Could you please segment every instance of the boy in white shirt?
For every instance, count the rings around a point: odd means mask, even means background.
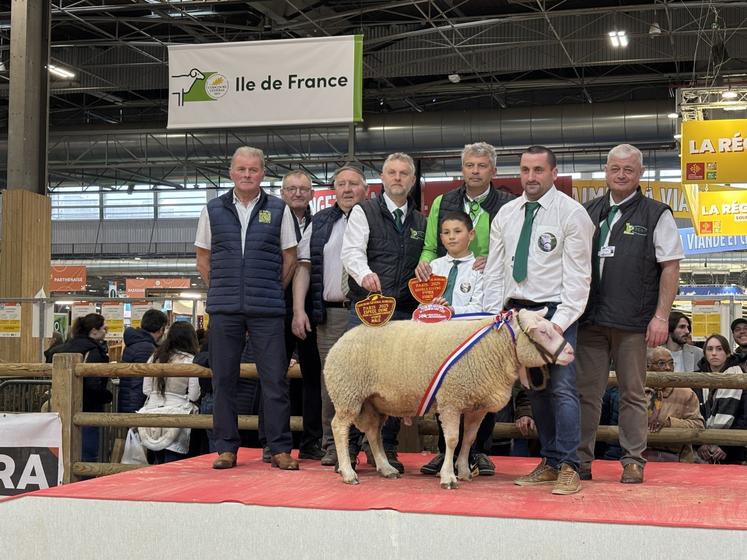
[[[440,239],[447,251],[447,255],[433,260],[430,264],[432,273],[446,277],[449,281],[442,297],[434,299],[433,303],[449,306],[454,314],[478,313],[482,311],[483,283],[483,273],[474,269],[475,256],[469,249],[469,245],[475,236],[472,221],[464,211],[455,211],[447,214],[442,221],[440,228]]]
[[[447,286],[443,296],[433,299],[433,303],[449,306],[455,315],[482,312],[483,273],[473,269],[475,258],[469,247],[470,242],[475,238],[475,232],[471,218],[464,211],[454,211],[445,215],[440,225],[440,239],[448,254],[430,262],[431,274],[441,275],[447,278]],[[473,474],[491,475],[495,473],[495,466],[485,453],[476,453],[473,447],[470,458],[470,468]],[[438,474],[443,464],[445,443],[439,422],[439,453],[427,464],[420,468],[422,474]],[[492,431],[493,420],[490,427]]]

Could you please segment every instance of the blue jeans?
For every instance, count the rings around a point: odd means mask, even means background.
[[[541,456],[545,458],[549,467],[558,468],[564,463],[578,470],[579,464],[577,449],[580,442],[580,406],[576,383],[576,374],[575,363],[571,362],[568,366],[551,365],[547,388],[540,391],[529,391],[529,397],[540,440]],[[577,323],[573,323],[564,333],[565,340],[575,349],[577,336]]]
[[[396,450],[398,446],[398,439],[397,439],[401,424],[401,418],[389,416],[386,421],[382,429],[382,441],[383,445],[386,450]],[[349,446],[351,452],[356,453],[361,450],[363,435],[354,425],[350,427]],[[361,324],[362,324],[355,311],[355,307],[351,306],[349,321],[347,331]],[[412,314],[413,313],[395,310],[391,320],[411,320]]]
[[[207,392],[201,395],[199,410],[199,414],[212,415],[214,406],[213,403],[213,392]],[[213,435],[213,431],[208,429],[206,433],[208,441],[208,450],[212,453],[217,451],[215,439]]]

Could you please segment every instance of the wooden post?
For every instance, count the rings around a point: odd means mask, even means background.
[[[83,378],[75,375],[75,366],[83,360],[80,354],[56,354],[53,359],[52,380],[52,411],[60,414],[62,425],[62,447],[64,474],[63,483],[75,482],[79,478],[73,472],[73,464],[81,460],[82,444],[81,428],[73,424],[74,415],[82,410],[83,392]]]

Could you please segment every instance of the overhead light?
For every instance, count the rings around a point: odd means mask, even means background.
[[[74,301],[61,300],[53,302],[57,305],[71,305],[75,303]]]
[[[735,91],[731,90],[727,90],[722,92],[721,96],[725,99],[734,99],[738,97],[738,93]]]
[[[662,32],[661,28],[657,21],[650,24],[649,31],[648,30],[649,35],[653,37],[653,36],[660,35]]]
[[[460,82],[461,78],[459,74],[457,73],[453,73],[448,75],[448,79],[450,82],[455,84]]]
[[[736,102],[732,102],[735,104],[722,107],[723,111],[738,111],[747,110],[747,104],[740,104]]]
[[[194,292],[181,292],[179,295],[180,298],[189,299],[201,299],[201,294]]]
[[[627,47],[629,43],[629,39],[625,31],[612,31],[607,34],[613,47],[617,48],[622,47]]]
[[[675,112],[667,114],[667,117],[671,119],[675,119],[679,118],[679,114]]]
[[[50,64],[48,66],[48,71],[58,77],[65,79],[71,79],[75,77],[75,73],[63,68]]]
[[[7,68],[4,62],[2,61],[0,61],[0,72],[4,72],[8,69]]]
[[[678,140],[682,138],[681,137],[682,135],[678,133],[673,135],[674,139]]]

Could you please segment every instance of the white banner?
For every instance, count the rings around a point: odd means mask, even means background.
[[[169,46],[169,96],[168,129],[215,128],[347,123],[362,121],[362,35],[319,38]]]
[[[21,304],[13,303],[0,303],[0,337],[20,337],[21,333]]]
[[[0,495],[13,495],[61,484],[63,477],[62,444],[62,427],[58,413],[29,413],[27,414],[0,414]]]
[[[72,305],[71,312],[71,322],[73,326],[77,318],[96,312],[96,308],[94,303],[87,303],[77,302]]]

